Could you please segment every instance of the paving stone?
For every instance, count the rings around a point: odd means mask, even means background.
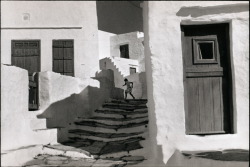
[[[42,151],[42,154],[56,155],[63,155],[65,151],[61,150],[54,149],[52,148],[44,147]]]
[[[87,153],[88,154],[79,152],[73,151],[65,151],[67,152],[63,155],[70,157],[74,157],[87,158],[92,158],[92,157],[89,152]]]
[[[96,161],[95,159],[86,159],[82,158],[77,160],[70,159],[67,164],[60,165],[63,166],[69,166],[73,167],[76,166],[89,167],[93,165]]]
[[[64,161],[56,160],[46,160],[46,163],[49,165],[62,165]]]
[[[115,167],[119,165],[121,167],[126,165],[126,162],[120,161],[116,161],[106,160],[100,159],[98,160],[94,163],[92,167]]]
[[[44,154],[42,155],[40,154],[35,157],[34,158],[34,159],[38,159],[42,160],[49,156],[49,155]]]
[[[67,158],[69,157],[57,156],[52,156],[45,159],[48,159],[46,160],[55,161],[61,161],[69,159]]]
[[[26,165],[23,166],[27,166],[38,165],[43,164],[46,162],[44,160],[38,159],[34,159],[30,161],[24,164]]]
[[[144,159],[144,157],[142,156],[129,156],[121,158],[122,160],[129,161],[143,161]]]

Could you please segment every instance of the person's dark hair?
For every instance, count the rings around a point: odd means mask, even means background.
[[[125,78],[124,81],[128,81],[129,80]]]

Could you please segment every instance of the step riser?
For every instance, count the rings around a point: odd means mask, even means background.
[[[129,151],[125,151],[114,153],[104,154],[99,156],[99,158],[103,159],[110,158],[117,158],[127,156],[135,156],[142,155],[141,152],[143,152],[143,148],[139,149]]]
[[[131,116],[141,114],[146,114],[149,112],[146,110],[140,110],[134,111],[136,110],[131,111],[133,110],[129,111],[116,111],[102,110],[97,110],[94,112],[98,113],[107,114],[117,114],[125,116],[128,116],[133,115]]]
[[[134,136],[124,137],[110,138],[111,139],[107,138],[92,136],[88,136],[76,134],[70,134],[69,132],[69,137],[72,138],[76,137],[79,138],[84,139],[88,139],[96,141],[109,142],[113,142],[117,141],[126,140],[130,138],[139,137],[143,137],[147,135],[145,134],[136,135]]]
[[[135,124],[119,125],[109,125],[97,123],[89,122],[85,122],[79,123],[75,122],[74,124],[76,125],[83,126],[95,127],[99,127],[104,128],[117,130],[119,129],[123,129],[136,127],[146,125],[148,124],[148,121],[142,121],[144,122],[140,122]]]
[[[146,126],[148,125],[144,125],[136,127],[131,128],[117,129],[118,130],[113,129],[109,129],[105,128],[97,127],[83,126],[78,125],[71,127],[70,131],[71,130],[76,129],[86,130],[95,132],[110,133],[132,133],[143,132],[147,131],[147,127]]]
[[[144,121],[148,121],[148,118],[141,118],[137,119],[128,121],[119,121],[121,122],[117,121],[103,120],[86,119],[84,119],[80,121],[76,121],[79,123],[83,123],[88,121],[89,122],[93,122],[109,125],[125,125],[133,123],[136,124]]]
[[[147,104],[147,101],[127,101],[129,102],[123,101],[113,101],[113,100],[108,103],[121,104],[135,105]]]
[[[142,109],[147,107],[144,106],[122,106],[116,105],[118,106],[112,105],[103,105],[104,108],[119,109],[123,110],[132,111],[136,109]]]
[[[124,118],[124,116],[122,115],[116,114],[112,114],[98,113],[96,112],[92,115],[95,117],[105,117],[112,118],[116,118],[121,119],[119,118]],[[143,113],[141,114],[134,114],[126,115],[126,118],[135,118],[142,117],[146,117],[149,115],[147,113]]]

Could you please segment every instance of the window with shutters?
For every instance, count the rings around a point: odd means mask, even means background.
[[[74,76],[74,41],[72,40],[53,40],[53,71],[59,73],[63,75]]]
[[[127,44],[125,45],[121,45],[120,48],[120,56],[121,58],[125,58],[129,59],[129,45]]]

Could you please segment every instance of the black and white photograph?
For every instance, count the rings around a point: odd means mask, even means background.
[[[249,1],[107,1],[57,0],[1,0],[1,49],[1,167],[8,167],[249,167]]]

